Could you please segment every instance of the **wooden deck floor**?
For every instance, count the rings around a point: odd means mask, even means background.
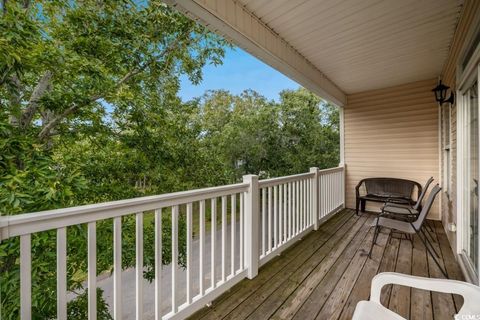
[[[190,319],[350,319],[357,302],[369,298],[371,278],[379,272],[392,271],[409,274],[441,278],[442,274],[427,254],[419,239],[415,240],[413,249],[410,241],[390,238],[387,230],[383,230],[373,252],[372,259],[367,258],[364,252],[368,251],[373,235],[372,221],[374,216],[368,214],[358,217],[350,210],[344,210],[321,226],[319,230],[311,233],[279,256],[261,268],[258,276],[252,280],[244,280],[213,302],[211,307],[205,308],[193,315]],[[389,286],[384,288],[381,301],[392,310],[409,319],[452,319],[453,315],[462,302],[461,297],[398,286]],[[450,279],[462,279],[461,273],[449,245],[441,224],[435,222],[436,244],[442,255],[442,262],[446,267]]]

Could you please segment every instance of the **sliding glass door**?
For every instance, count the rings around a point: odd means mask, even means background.
[[[480,212],[479,181],[480,181],[480,125],[479,82],[480,66],[477,62],[473,67],[471,63],[461,78],[458,94],[457,106],[458,164],[457,178],[458,178],[458,202],[457,213],[459,230],[457,241],[462,264],[472,282],[478,283],[480,271],[479,250],[480,243],[479,236]]]
[[[478,234],[479,212],[479,196],[478,192],[479,174],[479,111],[478,88],[478,79],[476,79],[472,85],[467,89],[464,95],[465,106],[467,110],[467,138],[466,153],[467,173],[465,181],[466,182],[467,210],[464,223],[465,228],[464,243],[464,250],[474,272],[478,275],[478,264],[479,256],[478,245],[479,241]]]

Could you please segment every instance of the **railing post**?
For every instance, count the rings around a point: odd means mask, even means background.
[[[314,173],[312,190],[313,208],[314,229],[314,230],[318,230],[319,222],[319,182],[318,184],[319,171],[317,167],[311,167],[310,170],[311,173]]]
[[[250,280],[257,276],[258,272],[259,258],[259,249],[258,245],[259,239],[259,189],[258,176],[254,175],[245,175],[243,178],[243,182],[249,184],[249,188],[245,195],[245,216],[244,239],[245,243],[244,250],[245,261],[247,270],[247,275]]]

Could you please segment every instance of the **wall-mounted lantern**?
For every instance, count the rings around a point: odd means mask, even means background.
[[[431,90],[434,92],[436,101],[441,105],[445,103],[448,103],[453,104],[454,102],[454,93],[450,91],[450,95],[448,99],[446,99],[447,92],[450,87],[443,84],[441,80],[440,80],[437,86],[433,89]]]

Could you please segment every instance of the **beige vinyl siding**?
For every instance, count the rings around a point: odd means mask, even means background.
[[[439,167],[438,128],[438,108],[433,97],[431,90],[436,84],[436,79],[431,79],[388,88],[349,95],[347,99],[347,104],[344,108],[345,134],[346,191],[346,203],[349,208],[355,208],[355,187],[361,179],[369,177],[391,177],[411,179],[423,184],[431,175],[438,181]],[[438,202],[435,204],[430,218],[440,219]],[[367,210],[378,210],[378,206],[367,202]]]
[[[447,60],[443,68],[442,76],[443,82],[455,90],[457,85],[456,80],[457,67],[464,51],[467,50],[468,42],[478,24],[480,12],[480,1],[476,0],[465,0],[460,18],[456,29]],[[457,222],[457,214],[456,210],[457,204],[457,192],[456,187],[457,179],[456,175],[457,165],[457,136],[456,132],[457,120],[456,114],[457,109],[456,105],[452,106],[451,139],[450,147],[451,159],[451,179],[452,189],[450,197],[442,195],[442,220],[444,227],[452,248],[456,249],[456,233],[448,231],[448,224]]]

